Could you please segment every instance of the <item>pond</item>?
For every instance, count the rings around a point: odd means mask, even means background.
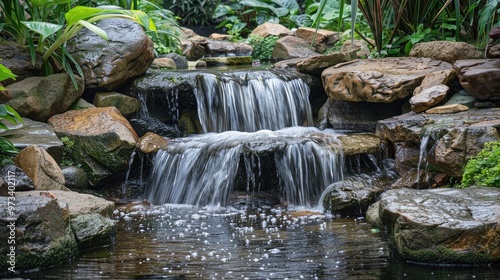
[[[192,206],[167,204],[159,206],[148,206],[136,204],[117,207],[113,216],[118,221],[117,242],[115,247],[84,253],[70,264],[46,271],[31,273],[17,276],[29,279],[498,279],[500,269],[488,267],[469,268],[435,267],[408,264],[391,257],[387,245],[379,231],[371,227],[362,217],[338,217],[300,208],[263,207],[255,209],[238,210],[230,207],[197,208]]]

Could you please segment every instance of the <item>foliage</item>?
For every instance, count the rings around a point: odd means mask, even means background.
[[[203,26],[207,25],[212,24],[212,16],[216,7],[220,4],[220,0],[166,0],[165,6],[169,8],[173,13],[180,17],[180,21],[181,25],[190,27],[199,26]]]
[[[2,122],[5,121],[15,124],[22,123],[22,119],[16,111],[11,107],[5,104],[0,104],[0,128],[4,131],[10,129]],[[12,157],[18,153],[18,149],[14,147],[11,141],[5,138],[0,136],[0,165],[12,164]],[[1,64],[0,65],[0,82],[7,79],[15,79],[16,75],[11,72],[8,68]],[[3,86],[0,85],[0,90],[6,90]]]
[[[154,44],[155,51],[155,55],[173,53],[181,53],[181,44],[179,39],[181,32],[181,30],[176,20],[177,20],[172,11],[163,8],[152,1],[142,0],[139,5],[139,9],[145,12],[154,23],[156,27],[156,30],[146,30],[147,35],[151,38]]]
[[[462,178],[462,182],[460,187],[468,187],[472,185],[490,187],[500,187],[500,142],[489,142],[485,144],[484,149],[481,151],[474,157],[469,160],[464,168],[464,172]]]
[[[250,36],[248,42],[253,48],[253,50],[252,55],[253,59],[261,61],[269,61],[271,58],[276,42],[279,38],[279,36],[269,36],[265,38],[258,36]]]
[[[3,35],[14,39],[23,46],[27,44],[30,49],[33,62],[36,57],[35,51],[42,53],[46,74],[52,73],[60,65],[71,77],[76,88],[77,85],[73,72],[73,67],[82,77],[83,74],[79,66],[68,53],[65,47],[66,42],[74,36],[81,28],[87,28],[107,40],[106,32],[93,24],[105,18],[123,18],[132,20],[140,24],[147,30],[156,30],[155,25],[144,12],[136,10],[126,10],[104,9],[82,6],[71,7],[72,0],[28,0],[24,1],[14,0],[3,0],[0,5],[5,22],[2,26]]]
[[[231,0],[228,4],[222,4],[217,6],[214,12],[213,17],[217,19],[222,19],[222,21],[217,27],[224,27],[228,28],[228,33],[237,38],[245,36],[251,32],[256,26],[267,22],[280,23],[290,28],[294,27],[295,23],[290,17],[298,14],[300,8],[296,0],[245,0],[241,1]]]
[[[75,143],[73,140],[66,136],[62,136],[60,139],[63,144],[64,144],[63,151],[63,158],[61,164],[63,166],[78,166],[73,160],[71,156],[72,152],[75,147]]]

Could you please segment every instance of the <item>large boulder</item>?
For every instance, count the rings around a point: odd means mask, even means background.
[[[221,41],[208,39],[206,47],[206,56],[213,57],[223,57],[246,56],[251,56],[253,49],[251,46],[245,43],[241,43],[225,41]]]
[[[24,149],[14,158],[16,165],[22,169],[33,182],[36,190],[68,190],[65,186],[65,180],[61,170],[56,161],[43,149],[36,146],[31,146]]]
[[[44,76],[43,68],[43,64],[41,55],[37,54],[36,55],[35,63],[33,63],[31,57],[30,52],[28,47],[25,47],[11,41],[2,41],[0,44],[0,54],[1,64],[8,68],[10,70],[17,76],[15,80],[20,81],[26,78],[36,76]],[[2,85],[6,86],[15,82],[13,79],[9,79],[2,81]]]
[[[9,263],[13,255],[15,271],[30,269],[42,269],[70,262],[78,253],[78,249],[76,241],[70,225],[70,218],[68,207],[59,204],[57,200],[49,197],[40,196],[39,192],[17,192],[15,199],[15,211],[10,212],[8,207],[2,207],[0,210],[0,238],[5,241],[0,248],[0,267],[4,272],[11,266]],[[15,245],[7,245],[8,236],[15,236]],[[3,205],[8,205],[9,197],[0,197],[0,203]],[[33,195],[22,195],[22,193],[30,193]]]
[[[86,88],[112,90],[129,82],[146,72],[154,59],[154,49],[152,41],[146,34],[141,26],[133,21],[126,19],[105,19],[96,24],[108,34],[108,42],[88,29],[84,29],[78,32],[68,43],[67,49],[72,56],[81,67],[85,77],[85,84]]]
[[[71,226],[78,244],[80,251],[86,251],[105,246],[111,245],[115,243],[116,223],[115,221],[98,214],[87,214],[85,215],[80,215],[71,220]]]
[[[125,119],[115,107],[104,107],[73,111],[69,111],[63,114],[57,115],[50,118],[48,122],[53,126],[55,131],[59,137],[68,137],[67,142],[72,144],[70,155],[72,160],[83,168],[89,177],[89,181],[91,185],[96,186],[103,183],[108,179],[127,168],[130,157],[134,150],[138,139],[138,137],[128,121]]]
[[[411,50],[409,55],[412,57],[425,57],[448,62],[453,64],[455,61],[465,59],[479,59],[484,57],[483,52],[479,50],[473,45],[464,42],[442,41],[433,41],[429,42],[424,42],[415,44]]]
[[[6,87],[7,91],[14,97],[7,104],[15,109],[21,116],[29,118],[36,121],[46,122],[52,116],[64,112],[69,109],[72,104],[82,95],[84,88],[83,79],[76,77],[77,85],[76,89],[67,73],[55,74],[44,77],[30,77],[10,85]]]
[[[388,191],[382,194],[378,207],[372,209],[376,213],[371,213],[369,220],[376,225],[381,225],[388,230],[388,243],[392,251],[407,260],[435,265],[444,264],[482,264],[500,262],[500,244],[497,239],[500,234],[500,188],[478,188],[456,189],[443,188],[441,189],[424,190],[402,189]]]
[[[467,92],[476,98],[481,101],[486,100],[500,100],[500,59],[486,59],[484,60],[481,59],[477,60],[463,60],[457,61],[454,65],[457,72],[460,83]]]
[[[382,59],[373,59],[355,60],[337,65],[324,70],[322,74],[322,78],[326,93],[331,99],[355,102],[363,101],[381,103],[389,103],[399,99],[404,99],[412,95],[415,88],[420,85],[425,76],[433,72],[438,71],[452,69],[452,65],[445,62],[424,58],[384,58]]]
[[[286,36],[277,40],[271,57],[271,61],[278,61],[290,59],[295,58],[302,58],[306,57],[319,55],[320,54],[309,49],[309,43],[304,39],[293,36]]]

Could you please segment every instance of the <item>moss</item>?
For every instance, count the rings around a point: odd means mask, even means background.
[[[435,246],[437,247],[418,250],[411,250],[405,249],[400,252],[403,258],[413,261],[426,263],[439,265],[440,264],[483,264],[492,263],[493,259],[489,256],[477,253],[469,252],[462,252],[454,251],[444,246]]]

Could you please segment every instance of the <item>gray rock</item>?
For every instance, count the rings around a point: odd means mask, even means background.
[[[21,150],[30,146],[37,146],[46,150],[57,162],[61,162],[63,153],[63,148],[64,144],[62,142],[57,136],[52,126],[45,123],[24,118],[22,124],[16,125],[7,125],[10,129],[1,133],[1,136],[7,138],[13,143],[15,147]]]
[[[477,99],[470,95],[467,91],[463,90],[461,90],[453,95],[446,103],[447,104],[459,104],[469,107],[467,108],[471,108],[475,107],[475,103],[477,102]]]
[[[28,47],[24,47],[14,42],[8,41],[2,41],[0,44],[0,55],[1,63],[15,74],[17,74],[16,81],[20,81],[26,78],[36,76],[44,76],[42,58],[40,54],[36,53],[36,60],[33,64],[31,57]],[[1,82],[5,86],[9,85],[15,82],[13,79],[8,79]]]
[[[12,216],[7,207],[0,208],[0,238],[7,241],[12,231],[6,226],[15,220],[15,229],[13,229],[16,237],[15,254],[15,267],[16,271],[20,269],[43,269],[70,262],[78,253],[78,249],[75,238],[70,226],[69,214],[67,206],[60,205],[57,200],[47,197],[40,196],[39,192],[16,192],[15,210]],[[0,267],[3,271],[7,271],[8,265],[8,255],[12,248],[8,246],[0,246]],[[0,204],[7,205],[9,197],[0,197]],[[32,195],[22,195],[28,193]]]
[[[41,77],[30,77],[18,82],[12,84],[6,87],[13,97],[7,104],[12,107],[22,116],[38,121],[46,122],[52,116],[64,112],[69,109],[72,104],[82,95],[84,88],[83,79],[76,77],[78,85],[78,90],[74,87],[68,74],[62,73]]]
[[[91,108],[95,108],[96,106],[92,104],[81,98],[80,98],[71,105],[70,110],[81,110]]]
[[[123,116],[127,117],[138,111],[141,107],[141,102],[136,98],[131,97],[117,92],[97,92],[94,97],[93,104],[97,107],[107,107],[112,106],[117,108]]]
[[[175,61],[178,70],[179,69],[187,69],[188,67],[188,61],[185,57],[175,53],[172,53],[168,54],[160,56],[161,57],[166,57],[171,59]]]
[[[0,196],[9,196],[9,192],[12,191],[16,192],[21,191],[29,191],[34,190],[34,185],[33,181],[29,178],[23,170],[18,167],[14,165],[5,165],[0,171]]]
[[[415,95],[409,100],[411,107],[414,112],[419,113],[424,111],[438,104],[445,99],[449,90],[449,87],[445,85],[436,85],[423,90],[419,93]]]
[[[460,60],[455,63],[454,66],[457,72],[460,83],[465,90],[471,95],[481,101],[490,100],[496,101],[500,100],[500,59],[479,59],[477,60]]]
[[[206,56],[211,57],[226,57],[251,56],[253,49],[251,46],[245,43],[241,43],[225,41],[221,41],[208,39],[206,47]]]
[[[296,64],[297,68],[300,72],[313,74],[317,75],[321,74],[323,70],[329,67],[337,65],[337,64],[347,62],[357,58],[356,53],[354,52],[336,52],[329,54],[325,55],[321,55],[303,59]]]
[[[87,175],[83,169],[79,167],[75,166],[66,166],[61,168],[63,176],[64,176],[65,180],[65,186],[70,189],[73,190],[80,190],[87,189],[88,185],[88,179]]]
[[[97,214],[88,214],[84,215],[80,215],[75,218],[71,219],[71,227],[75,235],[76,241],[81,252],[82,252],[111,245],[116,242],[116,223],[115,221]]]
[[[80,31],[68,42],[67,49],[72,56],[82,68],[85,78],[85,84],[86,88],[112,90],[129,82],[146,72],[153,61],[154,57],[154,49],[153,44],[140,25],[130,20],[129,19],[105,19],[96,24],[107,33],[109,41],[106,41],[88,29],[84,29]]]
[[[407,260],[435,265],[444,264],[478,264],[491,263],[500,261],[500,244],[494,237],[500,235],[500,188],[479,188],[453,189],[441,188],[443,189],[421,190],[404,189],[388,191],[381,195],[379,210],[380,223],[384,225],[388,232],[388,244],[393,251]]]

